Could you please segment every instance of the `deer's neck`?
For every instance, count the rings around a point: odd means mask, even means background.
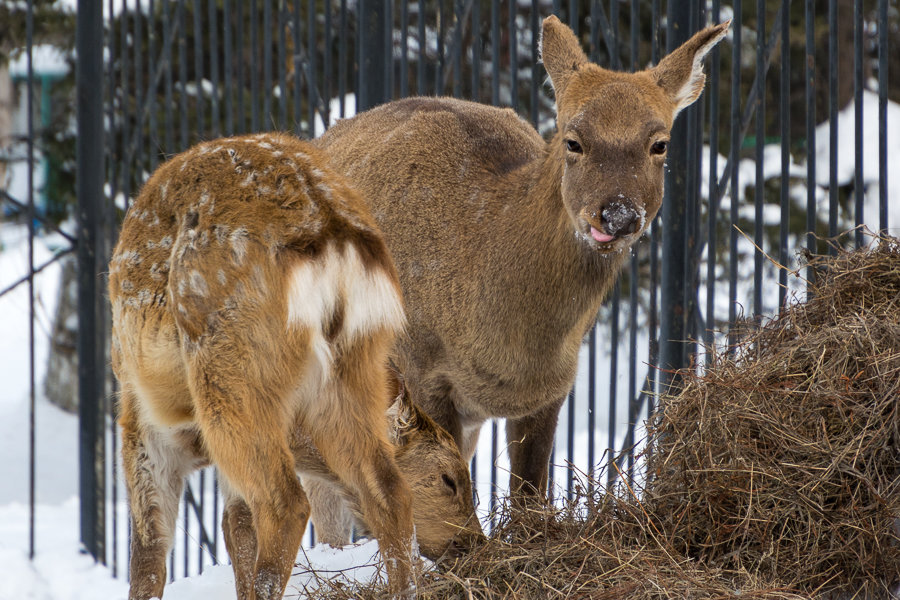
[[[548,322],[562,328],[573,327],[582,322],[589,315],[595,314],[607,292],[611,287],[624,259],[624,253],[602,254],[590,247],[577,233],[575,225],[563,202],[562,183],[565,168],[564,151],[557,138],[548,144],[546,155],[523,168],[517,179],[521,195],[529,198],[528,206],[537,213],[521,220],[527,223],[527,233],[518,235],[519,258],[522,262],[520,292],[548,316]]]

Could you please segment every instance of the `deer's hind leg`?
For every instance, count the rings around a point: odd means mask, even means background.
[[[294,469],[294,461],[288,445],[288,429],[291,423],[288,394],[280,385],[276,365],[281,362],[277,354],[260,352],[248,338],[235,331],[224,332],[205,343],[188,358],[189,377],[196,406],[196,416],[207,452],[223,476],[229,491],[224,525],[229,553],[234,561],[237,591],[241,600],[279,600],[282,596],[295,560],[309,513],[309,505]],[[266,340],[266,332],[257,330],[255,340]],[[265,356],[270,360],[253,361],[258,356]]]
[[[139,424],[135,411],[136,395],[127,385],[123,390],[121,424],[124,473],[131,511],[131,547],[129,600],[145,600],[155,597],[161,597],[166,580],[166,556],[172,544],[184,477],[193,469],[192,457],[186,456],[170,437],[149,425]]]
[[[253,522],[253,515],[247,503],[228,485],[227,481],[223,479],[220,488],[223,494],[225,505],[222,518],[222,527],[227,551],[232,563],[235,579],[235,583],[238,600],[251,599],[256,565],[257,549],[256,531]]]
[[[397,594],[407,593],[412,583],[412,569],[415,558],[415,543],[410,490],[395,462],[393,450],[388,440],[385,413],[389,404],[388,374],[385,342],[376,335],[365,339],[360,338],[335,352],[336,360],[332,368],[333,376],[326,382],[321,397],[311,405],[306,417],[308,430],[326,462],[346,486],[356,493],[365,522],[372,534],[378,539],[392,593]]]

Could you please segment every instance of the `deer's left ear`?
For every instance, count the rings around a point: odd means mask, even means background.
[[[676,107],[673,116],[694,102],[700,95],[704,87],[705,77],[701,62],[706,55],[726,34],[731,24],[731,19],[718,25],[708,27],[697,33],[686,42],[663,59],[657,66],[650,70],[650,74],[665,92]]]

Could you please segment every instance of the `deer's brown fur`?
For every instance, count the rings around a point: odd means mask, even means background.
[[[544,490],[558,411],[575,378],[578,349],[631,246],[646,229],[662,203],[665,148],[675,115],[699,96],[703,86],[702,58],[726,33],[728,23],[704,29],[653,68],[635,73],[612,72],[588,61],[572,31],[553,16],[543,21],[542,58],[556,93],[558,130],[549,143],[512,111],[448,98],[414,98],[391,102],[336,124],[315,143],[328,150],[333,162],[366,197],[396,262],[411,324],[395,358],[420,405],[455,437],[465,458],[472,455],[481,424],[490,417],[507,417],[513,489]]]
[[[223,523],[227,548],[234,565],[239,599],[281,599],[310,509],[296,470],[322,474],[354,502],[368,529],[378,538],[393,592],[404,593],[411,583],[415,541],[411,488],[398,468],[399,447],[390,442],[387,412],[393,391],[387,356],[406,319],[395,269],[378,229],[362,199],[329,167],[322,152],[287,135],[268,134],[212,141],[197,146],[162,165],[147,182],[127,214],[110,266],[109,290],[113,313],[113,367],[121,385],[121,418],[124,469],[132,511],[131,599],[161,596],[166,577],[165,556],[171,544],[184,476],[210,462],[222,473],[226,505]],[[444,546],[450,545],[461,530],[459,521],[444,527]],[[457,454],[456,470],[466,468]]]

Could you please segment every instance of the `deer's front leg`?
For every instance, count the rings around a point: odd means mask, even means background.
[[[523,495],[546,495],[549,469],[549,460],[553,445],[559,412],[564,401],[564,397],[530,415],[516,419],[508,419],[506,427],[511,470],[510,481],[510,496]]]

